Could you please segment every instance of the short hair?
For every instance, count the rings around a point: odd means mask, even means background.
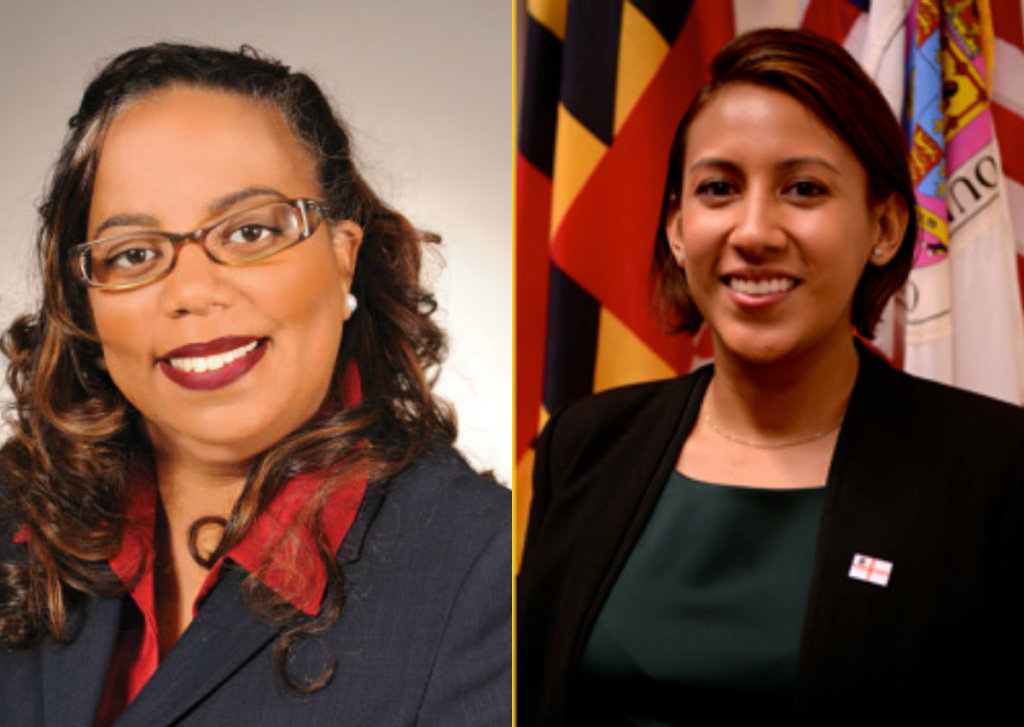
[[[852,151],[866,171],[868,203],[879,203],[895,192],[902,198],[908,211],[908,221],[898,253],[884,266],[867,265],[855,289],[852,311],[852,324],[861,335],[870,338],[889,298],[903,286],[913,265],[918,233],[914,195],[903,132],[882,93],[857,63],[841,46],[809,31],[773,28],[752,31],[735,37],[718,52],[710,64],[711,78],[697,93],[677,127],[670,153],[652,267],[656,308],[669,331],[696,333],[704,318],[692,301],[685,274],[671,254],[665,225],[679,206],[687,133],[694,120],[718,91],[733,84],[744,83],[777,90],[797,100]]]

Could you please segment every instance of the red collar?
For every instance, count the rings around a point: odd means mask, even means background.
[[[310,527],[300,527],[296,525],[306,505],[331,474],[325,473],[298,475],[286,483],[258,516],[240,541],[212,567],[195,601],[194,611],[217,582],[226,559],[231,559],[300,611],[313,616],[318,611],[326,589],[327,573],[318,551],[316,537]],[[126,527],[120,551],[110,560],[110,567],[126,583],[141,572],[141,577],[131,592],[136,601],[148,601],[152,593],[152,562],[157,490],[151,474],[141,471],[130,474],[126,487]],[[367,485],[367,471],[360,466],[346,481],[334,484],[335,489],[325,501],[320,517],[321,532],[331,553],[336,553],[355,518]],[[361,403],[361,385],[358,369],[350,364],[343,373],[341,400],[347,408]]]
[[[322,485],[325,478],[320,474],[299,475],[286,483],[237,544],[211,568],[196,599],[195,610],[219,579],[225,560],[230,559],[248,571],[296,608],[310,615],[317,613],[326,588],[327,574],[317,549],[315,536],[309,527],[294,527],[304,506]],[[130,593],[141,604],[150,601],[153,587],[153,544],[157,491],[149,472],[137,472],[130,476],[127,486],[127,522],[120,550],[110,561],[110,567],[126,583],[141,575]],[[365,490],[366,476],[364,472],[338,485],[325,502],[320,520],[322,533],[331,552],[336,552],[354,520]]]

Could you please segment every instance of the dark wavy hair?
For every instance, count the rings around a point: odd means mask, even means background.
[[[910,215],[898,253],[884,266],[867,265],[855,289],[851,322],[860,334],[870,339],[888,299],[903,286],[912,268],[918,234],[914,196],[903,132],[883,95],[859,65],[841,46],[809,31],[771,28],[741,34],[722,47],[711,62],[711,78],[697,93],[677,127],[670,154],[652,266],[656,309],[669,330],[696,333],[704,318],[692,301],[686,277],[671,253],[665,225],[679,207],[687,133],[694,120],[718,91],[732,84],[746,83],[781,91],[798,101],[853,151],[867,173],[869,204],[884,201],[894,192],[902,198]]]
[[[322,413],[257,457],[250,467],[242,493],[226,521],[218,548],[197,562],[214,562],[236,545],[281,487],[298,473],[331,472],[303,512],[303,521],[313,529],[328,576],[328,592],[318,616],[308,620],[249,573],[242,588],[251,608],[283,627],[273,650],[279,673],[293,689],[306,693],[323,687],[333,674],[333,662],[314,682],[298,680],[285,666],[295,640],[325,630],[340,617],[345,594],[342,574],[321,536],[320,515],[325,499],[358,468],[369,467],[371,485],[384,482],[429,448],[455,440],[454,413],[430,393],[445,350],[445,336],[431,318],[437,304],[420,283],[421,243],[439,238],[422,233],[375,195],[354,166],[348,133],[313,79],[245,46],[238,53],[210,47],[162,43],[125,52],[109,62],[87,88],[69,130],[41,207],[38,251],[45,285],[39,311],[18,318],[2,337],[2,351],[10,359],[6,378],[16,400],[8,417],[13,433],[0,450],[4,522],[27,531],[26,553],[0,562],[0,644],[7,647],[26,646],[48,635],[61,642],[72,638],[68,616],[83,596],[116,597],[127,589],[106,563],[119,549],[125,524],[126,473],[150,460],[152,452],[139,415],[97,363],[101,351],[84,288],[68,264],[68,246],[84,240],[97,161],[108,125],[126,104],[176,83],[236,93],[276,108],[316,161],[328,222],[349,219],[361,225],[365,234],[351,287],[360,308],[346,324],[334,370],[332,391],[339,392],[343,370],[353,362],[361,375],[363,399],[358,407]]]

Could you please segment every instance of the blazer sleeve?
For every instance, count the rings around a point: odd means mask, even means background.
[[[512,724],[512,679],[511,668],[512,632],[512,547],[510,518],[504,518],[468,569],[450,609],[417,723],[421,727],[486,727]]]
[[[543,521],[552,496],[551,463],[552,441],[556,425],[565,410],[564,406],[548,420],[536,443],[534,463],[531,482],[532,489],[527,529],[520,563],[527,563],[531,561],[537,538],[537,534]]]

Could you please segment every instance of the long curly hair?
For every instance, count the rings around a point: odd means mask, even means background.
[[[360,373],[363,396],[360,406],[322,413],[257,457],[251,464],[242,493],[225,522],[219,546],[199,562],[213,562],[232,549],[284,484],[300,473],[331,472],[302,513],[314,533],[328,577],[327,595],[317,616],[308,619],[249,573],[242,588],[251,608],[283,626],[273,650],[280,674],[293,689],[306,693],[323,687],[332,676],[333,664],[311,683],[289,675],[286,659],[295,640],[325,630],[339,618],[344,604],[344,579],[320,529],[320,513],[328,496],[358,468],[368,468],[371,485],[384,482],[430,448],[455,440],[454,412],[432,396],[432,386],[445,352],[445,335],[431,318],[437,303],[420,284],[422,243],[439,239],[421,232],[377,197],[354,167],[348,132],[313,79],[245,46],[238,53],[207,47],[163,43],[127,51],[107,64],[87,88],[70,127],[40,210],[38,253],[45,285],[39,310],[16,320],[4,334],[0,346],[9,360],[7,381],[15,399],[8,416],[12,434],[0,450],[3,522],[27,533],[25,552],[0,562],[0,644],[8,648],[27,646],[48,636],[60,642],[70,640],[69,615],[84,596],[117,597],[127,589],[106,563],[119,550],[125,526],[126,474],[153,458],[141,418],[97,362],[101,352],[85,290],[68,265],[68,247],[85,239],[92,186],[105,131],[120,110],[140,97],[178,83],[240,94],[277,108],[316,161],[328,221],[350,219],[364,227],[364,239],[351,288],[361,306],[346,325],[333,373],[333,391],[339,391],[343,371],[353,362]]]

